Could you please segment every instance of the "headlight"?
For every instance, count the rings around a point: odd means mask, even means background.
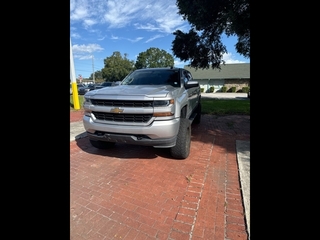
[[[88,98],[84,97],[84,104],[91,104],[91,100]]]
[[[83,107],[85,108],[84,115],[90,117],[91,117],[91,110],[87,109],[87,107],[90,107],[85,105],[89,105],[91,104],[91,100],[88,98],[84,97]]]
[[[174,99],[169,99],[171,100],[163,100],[155,101],[153,102],[154,110],[153,116],[156,117],[170,117],[174,116]]]
[[[154,101],[153,104],[154,107],[164,107],[168,106],[172,104],[174,104],[174,99],[169,99],[171,100],[166,100]]]

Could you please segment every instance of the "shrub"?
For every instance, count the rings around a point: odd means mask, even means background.
[[[249,87],[243,87],[242,90],[243,93],[248,93],[249,89]]]
[[[214,92],[214,87],[212,85],[209,90],[209,92],[212,92],[210,93]]]
[[[202,88],[200,89],[202,93],[204,92],[204,88]]]
[[[228,87],[225,86],[221,87],[221,92],[227,92],[227,88]]]
[[[231,92],[235,93],[236,91],[236,87],[231,87]]]

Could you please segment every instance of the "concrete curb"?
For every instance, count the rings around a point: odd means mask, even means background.
[[[236,140],[237,161],[238,161],[240,179],[241,189],[243,198],[245,213],[245,217],[247,225],[248,232],[249,238],[250,240],[250,141],[244,141]]]
[[[204,98],[222,99],[228,99],[243,100],[248,99],[247,97],[247,93],[223,93],[217,92],[215,93],[201,93],[201,97]]]
[[[83,125],[83,123],[82,121],[78,121],[76,122],[71,122],[70,125],[70,142],[75,140],[78,139],[86,137],[87,135]]]

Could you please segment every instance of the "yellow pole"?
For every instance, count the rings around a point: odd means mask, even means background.
[[[76,80],[75,73],[73,57],[72,46],[71,41],[71,37],[70,39],[70,72],[72,84],[72,93],[73,97],[74,109],[78,110],[80,109],[80,105],[78,93]]]

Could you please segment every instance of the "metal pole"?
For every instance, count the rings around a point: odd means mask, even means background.
[[[94,57],[92,54],[92,60],[93,74],[93,84],[95,84],[95,78],[94,65]]]
[[[73,56],[71,40],[71,37],[70,39],[70,72],[72,84],[72,91],[73,97],[74,109],[78,110],[80,109],[80,105],[79,101],[77,85],[76,81],[74,65]]]

